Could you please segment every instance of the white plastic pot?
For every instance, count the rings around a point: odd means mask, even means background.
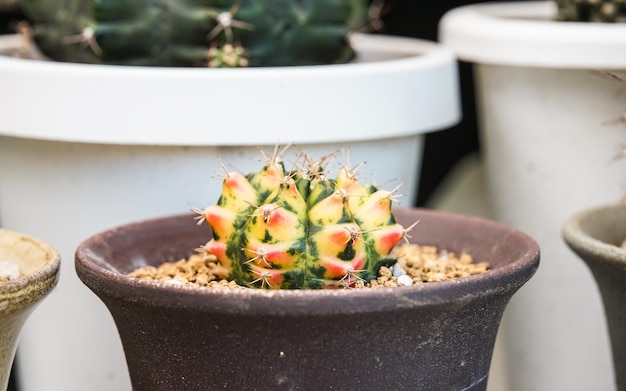
[[[220,161],[245,172],[259,166],[257,144],[270,151],[276,143],[296,143],[314,157],[348,147],[352,165],[365,160],[362,176],[377,183],[394,180],[388,187],[404,181],[402,205],[412,205],[419,178],[423,133],[443,129],[456,123],[460,116],[456,62],[450,51],[434,43],[405,38],[357,35],[352,38],[359,57],[355,63],[331,66],[211,70],[203,69],[153,68],[73,64],[0,57],[0,219],[2,226],[35,235],[55,245],[65,259],[72,259],[75,248],[82,239],[107,227],[154,216],[184,212],[190,204],[201,208],[215,202],[220,190]],[[129,390],[130,385],[119,339],[107,310],[76,278],[72,262],[64,264],[58,293],[43,306],[25,329],[18,353],[19,382],[25,391]]]
[[[524,287],[509,306],[503,322],[504,329],[516,339],[506,340],[511,390],[559,390],[578,391],[615,389],[608,338],[602,304],[591,274],[580,260],[568,250],[561,238],[561,226],[566,219],[577,211],[593,205],[618,201],[622,197],[625,174],[624,163],[612,160],[626,140],[623,126],[607,125],[605,121],[618,117],[626,111],[625,85],[603,78],[602,71],[626,69],[626,25],[561,22],[552,21],[556,11],[553,2],[495,3],[460,7],[446,14],[440,23],[440,39],[463,60],[474,63],[483,159],[494,218],[523,230],[539,242],[544,262],[533,281]]]

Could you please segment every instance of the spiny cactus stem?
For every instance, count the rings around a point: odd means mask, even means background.
[[[408,234],[419,224],[420,220],[417,220],[416,222],[412,224],[408,227],[403,230],[403,234],[402,237],[407,244],[410,244],[409,239],[413,237],[412,236]]]
[[[363,166],[366,162],[361,162],[354,166],[355,167],[350,167],[346,165],[340,164],[339,164],[342,170],[343,169],[346,174],[347,178],[354,180],[357,178],[357,174],[358,172]]]
[[[264,176],[274,180],[276,180],[282,185],[284,185],[289,186],[294,184],[295,183],[294,179],[298,173],[296,172],[292,172],[288,175],[285,175],[281,177],[275,175],[276,173],[269,173],[264,174]]]
[[[204,245],[204,249],[207,253],[212,254],[219,258],[220,257],[224,256],[226,252],[226,245],[222,242],[217,242],[213,240],[211,240]]]
[[[220,160],[219,159],[220,168],[222,169],[223,173],[224,174],[220,173],[217,174],[217,178],[222,179],[226,179],[230,178],[230,173],[224,163]]]
[[[347,189],[339,189],[339,192],[340,190],[344,201],[347,201],[350,197],[362,198],[366,197],[366,195],[358,194],[353,194],[349,192],[350,188],[351,188],[355,185],[352,186],[346,190]]]
[[[102,50],[96,40],[96,35],[94,29],[90,27],[86,27],[78,34],[65,37],[62,39],[62,43],[66,45],[75,44],[80,44],[84,46],[88,47],[97,55],[102,55]]]
[[[226,67],[235,68],[239,67],[241,68],[249,66],[249,60],[246,58],[247,54],[246,50],[240,45],[235,44],[225,43],[220,47],[217,45],[213,44],[209,50],[205,53],[203,58],[206,62],[207,67],[212,68],[221,68]]]
[[[360,273],[366,271],[364,270],[355,270],[351,268],[348,268],[346,274],[337,282],[341,285],[342,283],[344,287],[344,289],[348,289],[352,288],[354,284],[357,280],[365,282],[365,280],[359,276],[358,275],[357,273]]]
[[[288,187],[295,185],[295,181],[294,179],[297,174],[297,173],[294,172],[289,175],[284,176],[281,181],[281,185],[284,185]]]
[[[267,287],[272,288],[272,286],[269,281],[270,277],[271,277],[271,273],[267,272],[262,272],[254,271],[252,272],[260,277],[250,282],[250,285],[254,285],[258,283],[259,282],[261,282],[261,287],[263,288]]]
[[[194,220],[197,220],[197,225],[199,226],[204,222],[206,221],[204,210],[201,209],[193,206],[190,206],[190,210],[194,213],[198,215],[194,217]]]
[[[360,241],[367,246],[371,245],[367,241],[363,240],[362,234],[367,233],[374,232],[379,230],[379,228],[372,229],[363,231],[358,228],[351,226],[347,227],[343,227],[348,231],[349,235],[349,236],[344,243],[345,244],[346,244],[350,243],[355,245],[356,241]]]
[[[303,176],[306,176],[309,180],[323,181],[327,180],[326,176],[327,172],[327,167],[332,159],[337,155],[338,151],[326,155],[319,159],[314,161],[310,160],[306,152],[302,151],[297,157],[295,162],[296,166],[301,160],[302,162],[301,167],[306,167],[306,169],[301,170]]]
[[[205,261],[212,255],[210,251],[206,248],[206,245],[201,245],[193,250],[195,251],[195,252],[202,256],[202,260]]]
[[[399,183],[395,188],[390,191],[387,197],[390,201],[394,202],[398,202],[398,198],[405,196],[402,194],[398,194],[398,192],[403,185],[403,183]]]
[[[281,206],[269,205],[265,205],[260,207],[253,204],[249,202],[246,202],[249,204],[260,211],[260,213],[253,213],[248,215],[248,217],[255,217],[253,216],[261,217],[266,224],[270,221],[272,213],[276,210],[281,208]]]
[[[266,257],[267,256],[266,251],[262,248],[257,251],[251,250],[252,249],[241,248],[241,250],[245,252],[246,251],[256,255],[256,256],[243,263],[247,264],[255,262],[259,260],[263,262],[268,268],[272,268],[272,266],[269,262]]]
[[[271,179],[279,181],[280,185],[286,186],[288,188],[293,185],[295,185],[295,181],[294,179],[298,174],[299,173],[295,171],[293,171],[288,174],[281,177],[278,177],[272,174],[265,174],[264,176],[268,177]]]
[[[266,151],[259,147],[257,147],[263,157],[264,158],[260,161],[264,161],[267,165],[273,165],[277,164],[280,160],[281,155],[287,151],[291,146],[291,144],[284,146],[281,152],[281,147],[277,144],[274,148],[273,154],[269,155]]]
[[[233,44],[233,35],[232,28],[238,28],[252,31],[255,27],[248,23],[233,19],[235,15],[241,6],[242,0],[236,0],[233,4],[229,11],[225,11],[220,13],[213,13],[210,15],[217,23],[215,27],[208,34],[207,38],[210,42],[219,35],[223,31],[225,35],[226,44]]]
[[[351,177],[360,166],[346,165],[335,179],[318,180],[313,174],[322,171],[325,159],[311,161],[304,155],[297,158],[297,164],[290,170],[286,169],[278,150],[265,154],[265,164],[259,171],[245,175],[233,171],[223,182],[222,191],[217,204],[207,207],[203,212],[204,218],[213,230],[214,236],[204,248],[215,255],[223,267],[224,276],[255,288],[290,289],[354,287],[375,274],[380,265],[394,261],[389,255],[391,250],[407,233],[400,224],[396,223],[392,213],[392,199],[400,187],[392,191],[378,190],[375,186],[361,183]]]
[[[350,195],[347,190],[343,188],[338,188],[335,193],[341,197],[343,201],[347,200],[347,199]]]
[[[354,31],[357,33],[366,33],[379,32],[385,28],[385,24],[382,17],[386,14],[386,0],[373,0],[370,5],[367,14],[368,21],[364,26]]]
[[[278,209],[282,207],[280,206],[276,206],[272,208],[267,208],[270,206],[269,205],[262,208],[263,221],[266,223],[269,223],[272,213],[273,212]]]
[[[347,243],[351,242],[351,244],[355,244],[356,241],[361,239],[361,232],[358,228],[352,226],[348,227],[343,227],[348,231],[349,235],[348,239],[343,243],[345,244],[349,244]]]

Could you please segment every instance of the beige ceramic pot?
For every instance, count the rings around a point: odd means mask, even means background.
[[[563,228],[563,236],[566,243],[581,259],[591,270],[602,298],[611,345],[614,371],[617,390],[622,391],[626,390],[626,252],[621,246],[626,236],[626,209],[621,205],[615,204],[587,209],[579,212],[566,221]]]
[[[43,242],[16,232],[0,229],[0,262],[4,265],[16,266],[20,273],[18,277],[0,283],[0,389],[6,389],[8,384],[10,370],[12,365],[21,329],[28,317],[40,301],[53,289],[57,282],[60,263],[60,257],[56,250]]]

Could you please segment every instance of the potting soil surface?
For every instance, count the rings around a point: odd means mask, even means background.
[[[427,283],[465,277],[485,272],[490,268],[486,262],[475,263],[470,255],[463,253],[459,255],[443,250],[439,250],[433,246],[421,246],[413,244],[402,244],[394,249],[391,255],[398,260],[396,265],[392,267],[381,267],[377,278],[369,281],[365,281],[358,277],[358,272],[353,272],[351,288],[372,288],[389,287]],[[164,263],[157,267],[148,266],[134,270],[129,276],[148,280],[152,280],[170,284],[233,289],[250,289],[234,282],[222,279],[216,275],[215,271],[219,269],[219,263],[216,257],[211,254],[195,254],[188,258],[173,262]]]

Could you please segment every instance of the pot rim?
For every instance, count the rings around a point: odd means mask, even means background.
[[[124,66],[71,63],[0,57],[0,105],[11,107],[0,118],[0,135],[62,141],[115,144],[210,146],[267,145],[268,140],[281,140],[300,144],[342,142],[412,136],[445,128],[457,123],[461,117],[456,59],[451,50],[438,43],[412,38],[381,35],[355,34],[350,38],[357,53],[357,62],[329,65],[230,69]],[[371,91],[376,91],[377,99],[371,99]]]
[[[489,64],[551,68],[576,69],[626,69],[626,25],[618,23],[567,22],[554,20],[556,13],[556,7],[553,1],[499,2],[469,5],[456,8],[445,14],[439,25],[441,41],[453,50],[462,60]]]
[[[592,251],[595,253],[605,254],[605,261],[622,264],[626,264],[626,249],[621,248],[616,245],[597,239],[590,235],[583,227],[585,221],[589,218],[598,214],[609,213],[615,216],[615,211],[621,211],[623,214],[626,210],[624,206],[617,204],[607,204],[579,211],[568,219],[564,224],[562,230],[562,235],[567,244],[575,251],[579,252],[584,251]]]
[[[27,246],[39,248],[45,255],[43,264],[32,271],[25,273],[18,278],[0,284],[0,296],[5,296],[10,300],[14,300],[21,296],[26,296],[29,300],[36,301],[31,292],[36,292],[43,286],[43,290],[38,293],[39,297],[45,295],[57,283],[60,266],[60,255],[57,250],[50,245],[35,238],[15,231],[0,228],[0,236],[9,237],[24,242]]]
[[[94,260],[96,256],[89,248],[105,241],[100,235],[124,233],[146,223],[163,222],[189,215],[180,215],[154,219],[118,227],[93,236],[81,243],[76,252],[76,267],[79,277],[97,294],[126,300],[131,296],[133,302],[157,303],[158,306],[177,307],[202,311],[210,308],[211,312],[238,313],[243,311],[250,313],[307,314],[310,310],[310,305],[322,300],[329,304],[324,308],[315,310],[328,315],[377,311],[389,311],[420,306],[436,305],[453,301],[463,302],[475,296],[490,296],[517,289],[535,273],[539,263],[539,249],[535,241],[524,233],[499,223],[477,217],[418,208],[404,208],[417,211],[423,216],[445,218],[455,222],[461,219],[505,230],[507,239],[517,240],[527,250],[515,261],[481,274],[453,280],[402,287],[346,290],[302,290],[218,289],[175,286],[132,278],[106,268]]]

